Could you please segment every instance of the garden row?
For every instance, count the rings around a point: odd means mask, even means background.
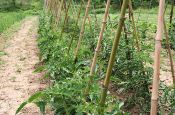
[[[69,115],[80,114],[102,114],[109,115],[119,114],[148,113],[150,112],[151,92],[151,79],[153,75],[153,71],[151,66],[153,62],[149,55],[152,50],[153,52],[152,45],[149,41],[153,38],[152,34],[155,34],[155,25],[149,23],[144,21],[138,21],[137,23],[138,30],[133,21],[133,13],[131,7],[127,11],[128,15],[125,19],[124,26],[120,29],[120,24],[122,17],[117,17],[111,20],[109,15],[108,17],[108,7],[110,4],[109,0],[106,9],[104,19],[98,18],[98,14],[94,13],[98,10],[94,8],[94,1],[90,5],[89,1],[86,10],[83,4],[87,2],[74,3],[74,1],[68,0],[64,6],[62,1],[56,1],[52,0],[49,3],[45,3],[45,10],[41,13],[38,34],[39,32],[38,44],[40,51],[40,58],[43,66],[38,67],[35,72],[45,71],[46,73],[43,77],[49,78],[52,83],[52,85],[44,91],[38,92],[33,95],[18,108],[17,113],[27,104],[32,102],[38,105],[43,115],[47,104],[51,106],[55,112],[55,114],[64,114]],[[161,84],[161,97],[159,101],[159,113],[164,113],[165,111],[172,112],[175,105],[174,97],[175,93],[174,89]],[[118,43],[117,56],[113,58],[114,62],[111,72],[111,79],[109,82],[107,77],[104,81],[107,71],[109,58],[112,54],[112,45],[114,37],[118,36],[115,31],[121,29],[120,43]],[[93,69],[92,66],[92,58],[94,55],[94,50],[98,54]],[[100,51],[96,45],[99,41],[98,40],[101,35],[103,36]],[[92,10],[90,15],[91,17],[88,16],[88,10]],[[105,87],[105,82],[108,82],[109,87]],[[100,22],[102,22],[102,28],[100,29]],[[120,18],[119,23],[115,20]],[[123,5],[121,12],[125,9]]]

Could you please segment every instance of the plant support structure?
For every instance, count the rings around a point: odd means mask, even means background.
[[[161,44],[163,30],[164,10],[165,4],[165,0],[160,0],[159,3],[159,8],[158,21],[157,30],[157,34],[155,38],[155,50],[154,63],[154,67],[153,82],[152,90],[151,105],[151,111],[150,115],[157,115],[157,111],[158,97],[159,82],[160,70],[160,60]]]
[[[116,52],[118,48],[121,34],[125,19],[126,10],[129,2],[129,0],[123,0],[123,4],[122,5],[120,17],[119,22],[116,33],[115,38],[114,40],[112,49],[109,62],[108,61],[108,66],[106,75],[105,79],[103,83],[103,87],[102,92],[100,103],[99,114],[103,114],[103,111],[106,99],[108,88],[110,81],[111,74],[112,72],[112,68],[114,64]]]

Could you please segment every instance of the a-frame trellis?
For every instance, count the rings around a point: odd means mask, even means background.
[[[155,49],[154,68],[153,87],[152,95],[151,108],[151,115],[156,115],[157,110],[158,90],[159,84],[160,64],[160,58],[161,42],[163,30],[164,29],[169,56],[171,64],[171,67],[174,84],[175,84],[173,63],[168,38],[168,33],[165,22],[164,17],[164,10],[165,0],[160,0],[159,5],[159,12],[158,21],[157,34],[155,40],[156,40]],[[138,34],[134,20],[132,8],[131,0],[123,0],[123,4],[122,5],[120,19],[116,34],[114,41],[114,42],[108,65],[106,76],[103,85],[103,90],[100,105],[103,108],[107,94],[107,92],[110,80],[111,73],[113,65],[115,58],[116,51],[118,47],[120,39],[120,37],[124,24],[126,10],[128,6],[130,11],[132,20],[133,28],[133,35],[135,36],[137,45],[138,51],[140,51],[139,38]],[[91,83],[93,78],[92,77],[94,73],[94,69],[96,64],[98,54],[103,36],[103,32],[104,32],[108,14],[109,14],[110,0],[107,0],[106,8],[105,13],[102,24],[101,30],[99,36],[98,43],[95,52],[91,67],[90,77],[90,83]],[[91,0],[88,0],[85,14],[81,28],[81,30],[77,47],[75,51],[75,61],[77,61],[78,50],[79,50],[84,31],[85,23],[88,17],[88,14],[90,6]],[[58,12],[52,12],[58,15],[58,22],[60,22],[61,12],[63,12],[63,6],[64,0],[59,1],[59,6],[56,6],[52,3],[56,3],[55,0],[48,0],[50,1],[45,1],[45,7],[53,10],[52,6],[55,6],[54,8],[58,9],[60,11]],[[83,2],[81,2],[81,5],[78,13],[77,18],[76,24],[78,24],[78,20],[80,16],[81,10],[83,6]],[[65,10],[66,17],[68,16],[68,12],[69,6],[71,1],[69,0],[68,6]],[[103,109],[99,109],[99,113],[103,113]],[[65,17],[64,22],[68,21]],[[87,92],[89,92],[89,88],[88,87]],[[55,2],[50,2],[53,1]]]

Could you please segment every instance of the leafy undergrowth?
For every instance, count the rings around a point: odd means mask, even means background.
[[[40,109],[44,113],[46,104],[48,104],[52,107],[55,114],[80,115],[89,114],[98,114],[100,110],[99,103],[100,100],[102,87],[100,82],[102,81],[105,75],[109,57],[110,56],[114,34],[113,30],[116,30],[117,25],[113,23],[108,23],[102,44],[101,50],[98,59],[98,63],[96,67],[94,78],[94,82],[90,85],[90,93],[86,98],[85,94],[85,90],[89,81],[89,75],[90,71],[91,59],[97,43],[98,34],[100,29],[96,27],[96,23],[91,26],[86,25],[84,36],[82,43],[81,48],[79,52],[78,59],[76,63],[74,61],[74,51],[76,47],[78,38],[79,37],[80,27],[75,24],[75,19],[69,16],[68,23],[63,27],[63,20],[59,24],[59,26],[55,26],[54,18],[52,15],[45,13],[41,13],[40,17],[38,45],[40,49],[40,60],[45,63],[35,71],[47,71],[47,74],[44,76],[50,78],[52,82],[52,86],[44,91],[38,92],[29,98],[28,100],[21,104],[17,111],[17,114],[27,103],[35,103]],[[104,108],[105,110],[104,115],[129,114],[134,114],[130,111],[137,106],[137,113],[149,113],[150,109],[151,92],[149,88],[151,84],[152,68],[147,66],[152,64],[152,61],[149,55],[152,49],[151,46],[145,43],[150,39],[147,35],[147,31],[151,31],[155,32],[154,27],[145,22],[137,22],[142,26],[139,30],[140,35],[142,39],[141,42],[142,51],[138,52],[135,43],[135,37],[131,34],[126,35],[123,31],[120,43],[112,73],[112,82],[111,80],[112,88],[108,92],[106,104]],[[126,20],[125,25],[128,33],[132,33],[132,28],[130,20]],[[122,100],[120,95],[126,95]],[[61,33],[62,29],[63,28],[63,33]]]

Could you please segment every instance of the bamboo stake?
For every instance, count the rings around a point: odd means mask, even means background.
[[[59,13],[59,11],[61,4],[60,0],[59,2],[58,0],[57,5],[56,18],[55,20],[56,24],[57,26],[58,24],[58,20],[60,11]]]
[[[166,46],[167,48],[170,61],[171,71],[172,73],[173,83],[175,86],[175,76],[174,71],[175,73],[174,69],[174,66],[172,57],[172,53],[171,52],[169,40],[168,33],[166,26],[165,19],[164,21],[164,31],[166,39]]]
[[[87,17],[90,29],[91,32],[94,32],[92,30],[92,26],[90,18],[90,16]],[[83,4],[85,5],[85,4],[84,0],[82,0]]]
[[[173,15],[175,2],[174,0],[172,0],[172,2],[170,14],[170,25],[171,27]]]
[[[56,0],[53,0],[53,16],[56,17]]]
[[[129,64],[130,59],[131,61],[131,54],[129,46],[129,42],[127,29],[124,23],[124,34],[125,42],[127,47],[127,51],[125,52],[126,54],[127,63]],[[128,64],[127,70],[128,68],[128,73],[126,73],[130,76],[128,77],[132,77],[132,71],[133,70],[129,69],[129,65]]]
[[[96,11],[96,4],[94,4],[93,7],[94,16],[95,20],[95,28],[99,27],[98,26],[98,21]]]
[[[90,16],[88,16],[88,20],[90,29],[90,33],[91,31],[93,33],[91,21]]]
[[[62,11],[64,0],[61,0],[60,6],[59,9],[58,13],[59,11],[57,22],[58,23],[61,21],[61,17]]]
[[[75,10],[76,11],[74,0],[71,0],[71,4],[70,9],[73,16],[73,20],[75,17],[74,17],[76,14]]]
[[[150,115],[157,115],[157,111],[158,97],[159,82],[160,68],[160,60],[161,44],[162,37],[163,27],[163,19],[164,21],[163,17],[164,13],[165,0],[160,0],[159,3],[159,11],[158,18],[157,33],[155,40],[156,40],[155,47],[155,52],[154,65],[154,69],[153,84],[152,92],[151,103],[151,111]]]
[[[85,26],[86,20],[87,19],[90,6],[91,0],[88,0],[88,2],[86,8],[85,14],[81,28],[80,34],[77,46],[75,52],[74,57],[74,61],[76,64],[78,52],[80,48],[81,44],[81,41],[83,37],[84,33]]]
[[[109,11],[110,5],[111,0],[108,0],[106,6],[105,12],[102,23],[101,30],[99,34],[98,41],[95,51],[91,66],[90,73],[90,78],[87,88],[85,92],[85,94],[86,98],[89,93],[91,84],[92,84],[93,80],[93,75],[95,71],[95,67],[97,59],[101,45],[102,40],[103,38],[103,34],[105,30],[106,22],[107,24],[107,19]]]
[[[92,63],[90,71],[90,76],[93,76],[95,69],[95,67],[97,59],[101,45],[102,39],[103,39],[103,35],[107,21],[108,14],[109,12],[110,4],[111,0],[108,0],[107,3],[104,16],[103,19],[100,33],[99,34],[98,42],[96,47],[95,52]],[[90,77],[91,79],[90,79],[92,83],[92,78],[93,77]]]
[[[78,12],[77,15],[76,25],[78,25],[79,20],[80,16],[83,6],[83,1],[81,0],[80,7]]]
[[[77,15],[76,25],[78,25],[79,20],[82,8],[83,8],[83,0],[81,0],[80,8],[79,9]],[[70,49],[72,45],[73,41],[74,38],[72,36],[68,47],[68,55],[70,50]]]
[[[140,41],[138,36],[138,32],[137,31],[135,22],[133,13],[132,2],[133,1],[129,0],[129,10],[132,21],[133,29],[133,33],[134,37],[136,40],[136,46],[138,51],[140,51],[141,47],[140,49],[140,45],[139,41]]]
[[[60,36],[61,39],[63,34],[64,28],[64,27],[67,23],[68,19],[68,15],[71,2],[71,0],[69,0],[68,3],[68,4],[65,14],[63,25]]]
[[[47,0],[44,0],[44,8],[43,6],[44,10],[47,9]]]
[[[106,75],[105,79],[103,83],[103,88],[101,97],[100,104],[99,114],[103,114],[105,102],[106,100],[107,92],[110,80],[111,72],[112,74],[112,69],[115,59],[116,52],[118,48],[121,34],[123,25],[124,25],[125,17],[126,10],[129,3],[129,0],[123,0],[123,4],[122,5],[120,17],[119,24],[117,28],[116,35],[114,40],[112,49],[109,62],[108,61],[108,66]]]

